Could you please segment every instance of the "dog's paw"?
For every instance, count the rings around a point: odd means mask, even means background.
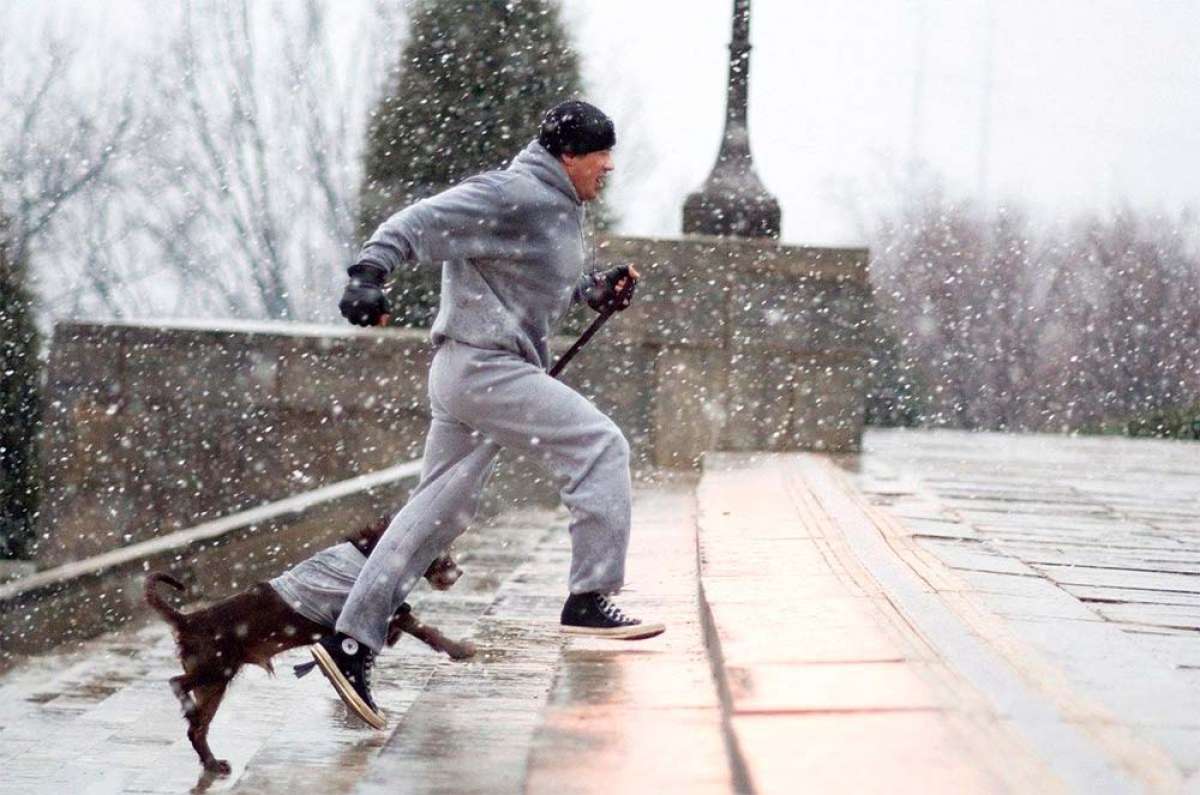
[[[450,648],[448,652],[449,656],[453,659],[458,660],[468,659],[476,655],[476,645],[469,641],[463,641]]]
[[[213,758],[207,761],[204,766],[206,771],[218,775],[225,776],[231,774],[231,767],[228,761]]]
[[[443,555],[430,564],[425,574],[425,578],[435,590],[448,590],[461,578],[463,571],[449,555]]]

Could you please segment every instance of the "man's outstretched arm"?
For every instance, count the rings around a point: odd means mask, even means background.
[[[390,312],[384,289],[388,278],[398,269],[410,263],[435,265],[447,260],[474,258],[514,257],[520,253],[521,234],[516,228],[515,207],[503,201],[493,177],[476,177],[428,199],[416,203],[394,214],[379,227],[362,249],[357,260],[348,270],[350,281],[339,305],[341,313],[353,324],[365,326],[379,325]]]
[[[504,176],[482,175],[468,180],[435,196],[420,201],[394,214],[381,224],[360,252],[358,263],[373,263],[389,275],[407,263],[436,265],[449,260],[491,258],[517,258],[521,252],[524,232],[516,206],[511,200],[506,200],[497,182]]]

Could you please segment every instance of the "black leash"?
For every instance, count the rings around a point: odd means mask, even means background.
[[[623,282],[623,286],[618,289],[606,299],[599,310],[599,314],[577,340],[554,364],[549,371],[550,377],[557,377],[562,370],[584,345],[594,336],[613,314],[628,307],[632,301],[637,284],[637,280],[627,273],[617,283]]]
[[[565,366],[578,352],[599,330],[615,312],[610,310],[598,315],[575,342],[554,364],[549,371],[550,377],[557,377]]]

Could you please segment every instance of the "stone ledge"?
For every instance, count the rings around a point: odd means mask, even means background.
[[[390,512],[420,475],[420,460],[347,480],[149,540],[47,570],[0,586],[0,668],[16,654],[42,653],[66,641],[78,641],[107,630],[145,612],[142,600],[142,576],[152,570],[170,571],[191,587],[203,582],[209,596],[239,590],[307,556],[312,551],[360,527],[364,517]]]
[[[600,237],[597,244],[598,256],[605,258],[615,255],[643,254],[656,248],[667,248],[692,254],[697,260],[711,258],[714,250],[720,249],[726,265],[736,270],[768,270],[801,278],[812,278],[822,281],[868,283],[869,249],[862,247],[818,247],[785,245],[768,239],[748,239],[693,235],[681,238],[638,238],[612,235]]]

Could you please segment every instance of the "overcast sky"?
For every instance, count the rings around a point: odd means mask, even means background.
[[[1052,217],[1067,217],[1084,208],[1104,210],[1126,200],[1139,206],[1169,209],[1200,204],[1200,5],[1192,0],[840,0],[836,3],[789,0],[753,1],[750,127],[754,155],[765,182],[782,203],[784,240],[800,243],[854,243],[859,234],[843,200],[847,193],[869,204],[877,198],[885,173],[914,154],[928,161],[956,190],[997,200],[1020,200]],[[703,180],[715,156],[723,115],[731,0],[648,1],[644,0],[567,0],[565,7],[586,59],[597,97],[631,118],[618,132],[651,146],[654,153],[635,164],[654,176],[621,188],[628,231],[658,234],[678,231],[680,197]]]
[[[850,204],[868,209],[886,198],[887,176],[912,155],[925,159],[958,192],[1026,203],[1049,217],[1069,217],[1081,209],[1106,209],[1121,201],[1171,210],[1200,201],[1200,2],[1189,0],[840,0],[836,3],[795,0],[757,0],[753,3],[750,120],[752,147],[761,176],[783,205],[783,235],[787,242],[848,244],[860,241]],[[721,130],[732,0],[564,0],[566,19],[582,52],[594,96],[618,118],[620,180],[613,187],[625,232],[659,235],[676,234],[683,197],[701,183],[714,161]],[[51,14],[59,31],[111,59],[117,49],[152,47],[156,26],[145,0],[0,0],[10,35],[35,17]],[[348,51],[357,45],[356,32],[375,0],[338,0]]]

